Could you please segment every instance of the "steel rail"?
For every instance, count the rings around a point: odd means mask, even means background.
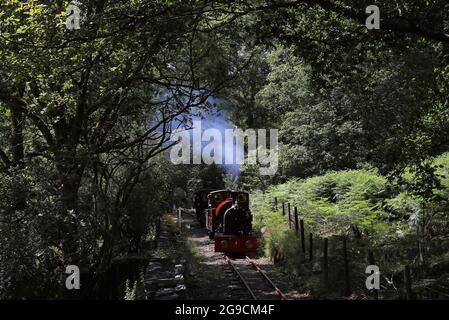
[[[238,275],[239,278],[246,288],[254,300],[258,300],[254,293],[244,278],[231,261],[226,255],[224,255],[225,259],[229,265],[233,268],[234,272]]]
[[[255,268],[257,272],[261,274],[266,281],[273,287],[275,291],[279,296],[281,300],[287,300],[286,296],[282,293],[282,292],[272,281],[260,267],[252,260],[247,256],[245,256],[245,261],[250,264]],[[246,288],[254,300],[258,300],[256,296],[245,279],[232,262],[226,254],[225,253],[224,257],[226,261],[232,268]]]
[[[263,277],[267,280],[274,289],[276,293],[280,296],[281,300],[287,300],[287,299],[283,293],[281,291],[271,280],[261,268],[251,259],[247,256],[245,258],[247,262],[251,264]]]

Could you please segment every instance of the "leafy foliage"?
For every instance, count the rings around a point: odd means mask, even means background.
[[[301,180],[296,179],[270,187],[266,193],[252,194],[252,209],[255,214],[255,225],[262,233],[267,254],[277,261],[282,261],[285,267],[292,272],[308,276],[314,282],[312,269],[302,269],[306,260],[298,248],[300,242],[297,236],[288,228],[288,218],[280,213],[281,203],[290,203],[293,212],[293,206],[298,208],[299,218],[304,220],[307,233],[312,233],[318,246],[322,238],[329,238],[331,266],[342,269],[340,238],[345,236],[350,242],[350,254],[354,269],[364,273],[367,249],[371,250],[377,258],[376,262],[386,274],[391,272],[392,278],[406,264],[413,264],[426,271],[421,277],[432,276],[433,271],[447,272],[446,248],[449,244],[447,236],[447,211],[449,204],[449,195],[446,187],[434,189],[436,195],[431,202],[425,196],[418,196],[404,185],[390,182],[375,170],[363,169],[334,172]],[[449,168],[449,157],[447,153],[433,160],[432,166],[436,168],[439,183],[445,186],[449,183],[447,175]],[[402,178],[413,185],[413,179],[419,179],[411,170]],[[337,275],[333,284],[338,284],[341,279]],[[279,207],[274,206],[276,197]],[[394,294],[394,290],[385,294]]]
[[[68,1],[34,0],[30,1],[4,0],[0,5],[0,209],[0,298],[72,297],[63,286],[64,265],[78,264],[87,280],[79,297],[106,296],[104,287],[116,259],[146,254],[161,215],[174,205],[189,206],[192,192],[201,188],[241,187],[256,192],[253,203],[257,227],[267,226],[268,244],[273,250],[289,238],[283,218],[273,212],[273,197],[296,205],[309,226],[318,236],[350,235],[356,225],[371,244],[389,250],[396,246],[404,248],[402,254],[416,257],[415,240],[421,242],[421,255],[443,260],[443,248],[447,248],[448,170],[449,105],[448,2],[443,0],[375,1],[381,9],[381,30],[368,30],[364,25],[368,1],[351,0],[331,1],[185,1],[177,0],[81,1],[81,30],[66,30]],[[234,123],[243,128],[280,129],[280,172],[274,177],[261,177],[256,166],[243,166],[240,181],[226,175],[220,166],[172,166],[164,152],[171,146],[170,133],[177,128],[190,129],[192,117],[211,110],[210,97],[219,98]],[[127,283],[127,298],[135,298],[134,282]],[[297,243],[289,243],[285,251],[296,251]]]

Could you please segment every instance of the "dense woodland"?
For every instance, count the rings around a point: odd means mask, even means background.
[[[306,214],[308,226],[321,236],[352,235],[354,224],[371,246],[396,245],[409,260],[425,266],[434,280],[449,272],[449,191],[449,3],[445,0],[252,0],[244,1],[174,0],[78,1],[82,13],[80,30],[66,29],[68,1],[38,0],[3,0],[0,4],[0,299],[67,298],[109,298],[112,275],[142,259],[151,251],[159,217],[174,206],[191,206],[192,191],[202,188],[237,187],[252,192],[256,227],[265,231],[268,252],[275,245],[289,253],[280,221],[273,217],[273,200],[290,201]],[[237,180],[217,165],[174,166],[167,157],[170,133],[177,128],[190,129],[192,119],[217,108],[229,116],[229,121],[242,128],[280,129],[280,164],[276,176],[260,176],[256,166],[244,166]],[[74,264],[80,266],[84,281],[80,291],[64,290],[65,266]],[[368,30],[365,25],[367,6],[374,4],[380,8],[380,30]]]

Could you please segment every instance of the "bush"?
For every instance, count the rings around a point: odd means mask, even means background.
[[[290,203],[292,209],[297,206],[299,218],[304,220],[307,235],[313,233],[317,250],[313,253],[316,258],[321,258],[321,242],[324,237],[329,238],[329,263],[333,269],[329,276],[335,290],[340,289],[343,269],[341,237],[347,237],[351,269],[354,273],[353,280],[364,276],[364,269],[367,264],[367,253],[370,249],[376,258],[376,262],[385,273],[395,274],[401,272],[405,264],[420,266],[420,270],[439,269],[436,263],[447,265],[445,255],[449,245],[447,240],[449,197],[449,154],[444,154],[433,161],[432,165],[439,180],[437,185],[442,186],[433,190],[435,196],[430,199],[418,195],[408,188],[408,184],[396,184],[372,169],[350,170],[335,172],[302,180],[294,179],[282,184],[269,187],[265,193],[252,193],[252,209],[255,229],[261,231],[266,254],[275,261],[280,263],[293,274],[300,274],[307,277],[310,282],[314,282],[314,270],[317,266],[307,262],[301,254],[299,238],[288,228],[288,218],[281,213],[283,203]],[[411,185],[417,177],[409,169],[401,178]],[[358,287],[362,290],[361,282],[357,280]],[[278,203],[275,208],[275,197]]]

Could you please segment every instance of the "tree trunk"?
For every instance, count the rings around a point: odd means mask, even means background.
[[[80,253],[78,249],[78,227],[79,223],[78,216],[79,189],[81,185],[81,178],[83,173],[84,165],[79,162],[75,152],[62,145],[60,153],[57,157],[57,167],[59,178],[61,185],[61,194],[60,198],[61,204],[61,215],[64,221],[62,230],[64,231],[62,241],[63,247],[64,261],[65,265],[75,264],[76,265],[80,263]]]
[[[11,136],[10,141],[12,157],[12,163],[14,166],[23,165],[24,152],[23,137],[24,119],[23,113],[13,106],[11,109]]]
[[[24,165],[24,151],[23,134],[24,124],[25,118],[22,112],[15,107],[11,107],[11,127],[10,148],[12,156],[11,166],[18,170],[23,169]],[[26,206],[26,193],[22,186],[19,182],[14,188],[14,199],[13,210],[25,210]]]

